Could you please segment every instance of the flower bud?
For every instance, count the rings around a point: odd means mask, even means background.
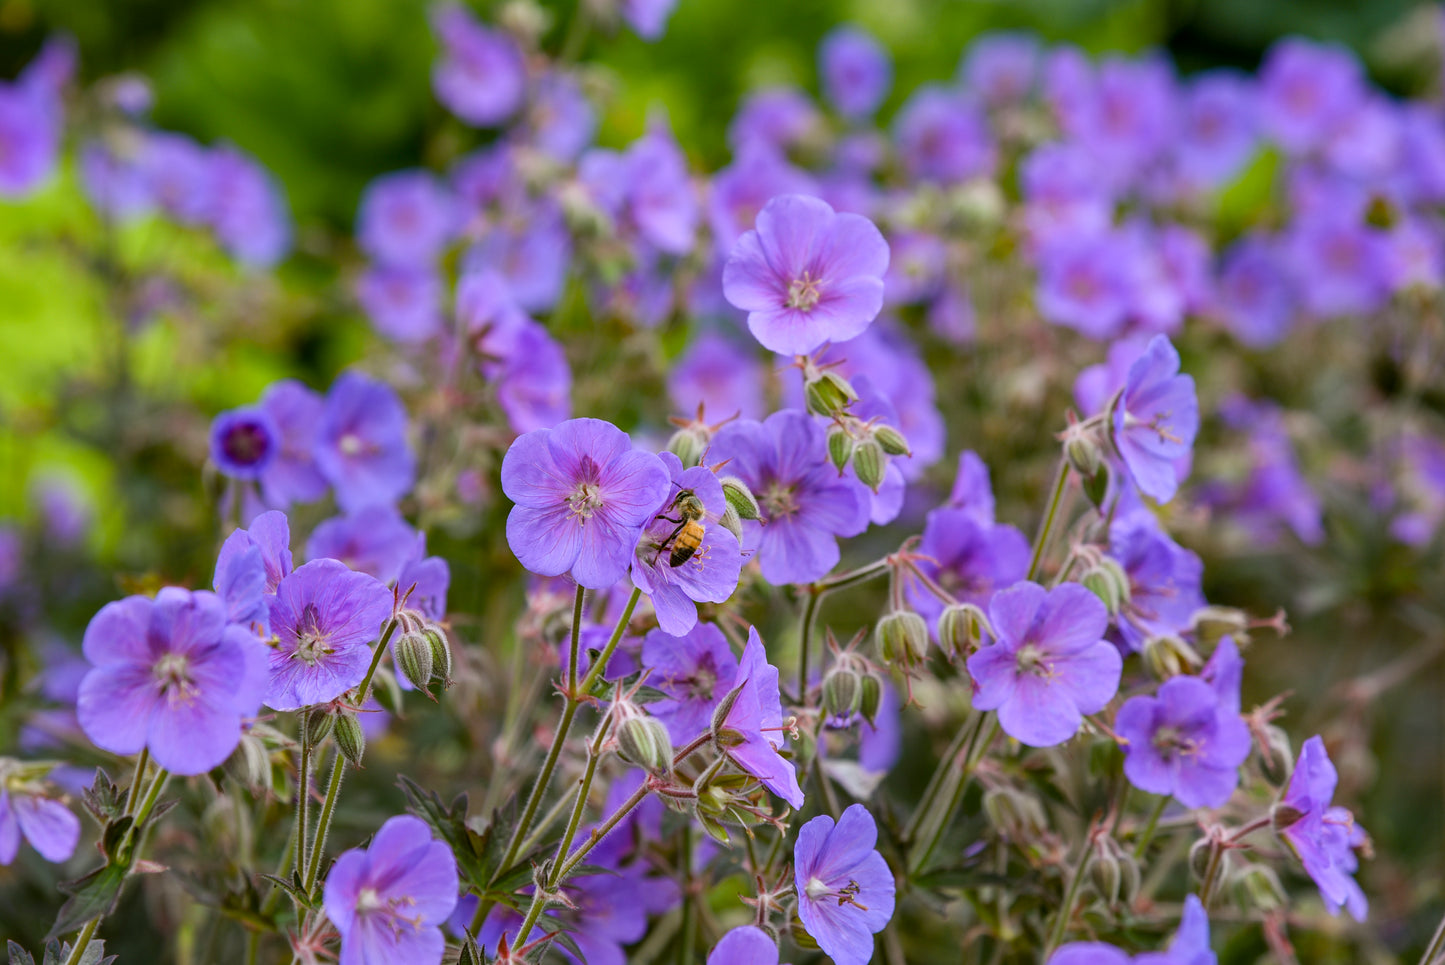
[[[719,478],[727,503],[742,520],[763,520],[759,505],[747,484],[735,476],[724,476]]]
[[[432,676],[433,664],[432,644],[423,633],[414,631],[404,633],[395,645],[394,655],[397,668],[413,686],[422,691],[427,691]]]
[[[1007,201],[1002,190],[994,180],[982,177],[969,179],[951,192],[950,201],[955,211],[969,224],[979,227],[988,227],[1000,224],[1007,210]]]
[[[1305,813],[1287,803],[1280,801],[1271,808],[1270,815],[1271,827],[1277,834],[1291,827],[1304,817]]]
[[[331,734],[335,717],[327,710],[313,708],[305,713],[303,724],[306,742],[315,748]]]
[[[1200,642],[1206,644],[1215,644],[1225,635],[1233,636],[1238,644],[1246,645],[1248,641],[1249,616],[1238,608],[1210,605],[1195,611],[1191,620],[1191,626]]]
[[[872,433],[874,439],[885,453],[892,456],[911,456],[911,449],[906,438],[897,428],[884,424],[879,424],[873,428]]]
[[[1266,776],[1273,780],[1283,783],[1293,771],[1294,763],[1292,744],[1289,736],[1282,728],[1267,722],[1260,730],[1261,756]]]
[[[236,749],[225,763],[225,770],[239,783],[251,789],[270,789],[272,781],[272,773],[270,757],[263,741],[253,734],[244,733]]]
[[[727,719],[742,692],[742,685],[738,685],[722,697],[713,713],[710,724],[710,731],[716,741],[722,741],[727,730]]]
[[[1232,876],[1229,886],[1233,897],[1241,912],[1248,914],[1255,911],[1270,912],[1285,908],[1288,898],[1277,874],[1271,867],[1257,863],[1251,863]]]
[[[509,0],[498,13],[498,23],[506,30],[534,47],[551,26],[554,18],[549,12],[533,0]]]
[[[992,788],[984,794],[982,805],[986,817],[997,833],[1006,840],[1017,842],[1037,839],[1047,828],[1047,821],[1041,805],[1034,797],[1011,787]]]
[[[871,725],[876,726],[876,717],[881,704],[882,692],[882,684],[879,678],[873,673],[867,673],[862,676],[860,683],[860,695],[858,711]]]
[[[677,456],[684,468],[691,468],[699,465],[709,440],[705,431],[692,425],[677,430],[667,443],[667,450]]]
[[[1226,865],[1216,873],[1224,873],[1228,871],[1227,864],[1229,857],[1223,837],[1212,831],[1192,845],[1188,857],[1190,871],[1194,878],[1202,882],[1208,877],[1210,867],[1217,862]]]
[[[878,443],[872,440],[866,440],[856,446],[853,457],[853,465],[858,479],[871,490],[876,493],[883,482],[887,464],[887,457]]]
[[[940,614],[937,624],[937,635],[940,646],[949,654],[959,657],[967,657],[977,649],[989,625],[986,616],[980,608],[972,603],[950,604]]]
[[[850,431],[836,424],[829,429],[827,436],[828,449],[830,462],[838,469],[839,473],[843,473],[852,458],[855,444]]]
[[[830,417],[842,414],[858,397],[850,383],[835,372],[825,370],[805,384],[805,399],[808,412],[814,415]]]
[[[1127,574],[1119,563],[1111,557],[1105,556],[1087,570],[1081,578],[1080,582],[1104,602],[1110,614],[1117,616],[1124,604],[1128,603],[1131,597],[1130,582]]]
[[[719,524],[741,542],[743,536],[741,524],[741,517],[730,503],[719,518]]]
[[[878,622],[875,628],[875,641],[882,660],[891,664],[897,663],[909,667],[926,659],[929,639],[926,623],[920,615],[912,611],[898,610],[885,614]]]
[[[1110,835],[1101,835],[1094,840],[1092,858],[1089,867],[1090,878],[1096,892],[1105,903],[1111,906],[1130,903],[1137,893],[1140,882],[1140,874],[1138,866],[1132,855],[1124,851]]]
[[[334,735],[338,748],[345,758],[353,767],[361,768],[366,742],[365,735],[356,715],[350,712],[343,712],[336,716]]]
[[[1081,477],[1090,478],[1096,475],[1102,464],[1102,452],[1098,443],[1088,432],[1070,432],[1064,444],[1064,452],[1069,463]]]
[[[1162,635],[1149,638],[1145,643],[1142,656],[1145,666],[1156,679],[1163,681],[1201,667],[1203,660],[1197,652],[1180,637],[1173,635]]]
[[[452,685],[451,675],[452,659],[447,637],[444,629],[436,623],[429,623],[421,630],[430,645],[432,658],[432,668],[431,681],[441,684],[444,689]]]
[[[789,922],[790,935],[794,943],[800,948],[809,951],[814,951],[819,949],[818,943],[807,931],[800,919],[794,914]]]
[[[625,760],[653,773],[662,774],[670,773],[673,754],[673,747],[667,731],[662,722],[653,717],[642,715],[628,715],[617,724],[616,736],[619,755]]]
[[[829,715],[837,717],[847,717],[859,710],[862,698],[862,676],[848,664],[835,664],[824,678],[822,686],[822,706]]]

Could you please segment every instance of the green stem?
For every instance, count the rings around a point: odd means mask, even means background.
[[[873,579],[891,568],[888,556],[862,567],[809,585],[805,588],[808,598],[805,602],[801,618],[799,634],[799,668],[797,684],[797,695],[799,703],[805,703],[808,687],[808,673],[813,625],[823,597],[831,592]]]
[[[902,834],[903,841],[911,844],[915,840],[923,819],[931,807],[948,773],[950,765],[964,749],[969,737],[977,725],[977,718],[971,714],[959,728],[950,744],[941,757],[928,783],[917,807],[914,811]]]
[[[331,776],[327,792],[319,818],[315,836],[312,843],[310,857],[305,870],[304,891],[309,895],[317,879],[328,833],[345,768],[345,758],[338,746],[335,754]]]
[[[559,843],[554,860],[554,866],[561,863],[568,856],[573,841],[580,826],[590,795],[590,791],[602,753],[602,745],[613,723],[614,715],[608,714],[599,725],[593,741],[589,747],[587,764],[583,775],[580,779],[572,813],[562,838]]]
[[[585,588],[579,585],[576,589],[572,624],[570,630],[570,658],[567,676],[567,689],[569,693],[576,693],[578,678],[578,667],[580,648],[580,637],[584,605]]]
[[[697,941],[697,931],[698,917],[695,906],[697,897],[693,892],[692,859],[693,841],[693,825],[689,822],[682,827],[680,862],[683,895],[682,922],[680,930],[681,937],[678,948],[677,965],[691,965]]]
[[[307,841],[310,782],[311,750],[308,721],[309,713],[303,713],[300,717],[300,748],[298,766],[297,807],[295,826],[295,847],[292,867],[299,872],[303,872],[307,849]]]
[[[389,642],[398,624],[398,620],[394,616],[388,624],[379,641],[366,674],[356,691],[357,695],[356,705],[359,709],[364,705],[368,697],[370,685],[382,659],[387,650]]]
[[[1171,795],[1163,795],[1153,811],[1135,846],[1134,854],[1135,860],[1141,860],[1151,842],[1160,819],[1171,799]]]
[[[130,814],[134,811],[140,792],[140,787],[143,781],[150,758],[148,747],[142,749],[137,759],[136,765],[132,782],[128,791],[124,814]]]
[[[1225,847],[1217,843],[1211,850],[1210,859],[1200,886],[1198,897],[1203,908],[1207,913],[1211,905],[1213,896],[1224,862]]]
[[[1047,511],[1035,540],[1026,580],[1035,580],[1038,574],[1044,552],[1053,528],[1061,501],[1066,488],[1069,471],[1067,459],[1061,458],[1057,470],[1052,493]]]
[[[1073,872],[1062,904],[1059,909],[1041,959],[1047,962],[1052,953],[1063,941],[1077,901],[1091,854],[1090,846],[1087,840],[1083,846],[1079,863]]]
[[[86,950],[100,923],[101,919],[97,917],[88,922],[80,932],[65,961],[64,965],[78,965],[83,959]]]
[[[954,777],[952,790],[946,808],[938,809],[937,802],[944,799],[940,796],[935,798],[933,813],[919,827],[928,829],[923,850],[910,853],[910,871],[916,872],[925,867],[933,852],[941,841],[949,825],[949,818],[958,811],[973,773],[999,730],[997,716],[981,715],[965,756],[962,768]]]
[[[1445,954],[1445,916],[1441,921],[1436,930],[1432,939],[1420,961],[1419,965],[1436,965]]]

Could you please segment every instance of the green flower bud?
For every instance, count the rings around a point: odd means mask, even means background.
[[[1267,723],[1262,727],[1261,742],[1261,760],[1267,777],[1279,783],[1284,782],[1293,771],[1294,757],[1291,739],[1285,731],[1276,725]]]
[[[882,691],[882,684],[878,677],[871,672],[862,676],[860,683],[860,695],[858,711],[869,721],[870,725],[876,725],[876,717],[881,703]]]
[[[911,449],[905,436],[897,429],[888,425],[881,424],[874,427],[872,431],[873,438],[885,453],[892,456],[911,456]]]
[[[1230,877],[1229,887],[1233,898],[1242,913],[1248,914],[1255,911],[1272,912],[1284,908],[1289,899],[1276,872],[1268,866],[1257,863],[1251,863]]]
[[[996,832],[1006,840],[1017,842],[1037,839],[1048,828],[1046,816],[1036,798],[1011,787],[997,787],[985,792],[982,803],[985,815]]]
[[[699,465],[709,441],[707,433],[699,428],[689,426],[677,430],[670,439],[666,448],[679,458],[684,468],[690,468]]]
[[[345,758],[353,767],[361,768],[366,742],[365,735],[355,713],[345,712],[337,715],[334,734],[338,748]]]
[[[1188,861],[1191,874],[1197,880],[1204,881],[1208,875],[1211,864],[1217,861],[1224,864],[1219,873],[1228,873],[1229,853],[1225,847],[1223,838],[1213,834],[1208,834],[1193,844],[1189,852]]]
[[[854,468],[859,481],[876,493],[883,482],[887,463],[887,457],[878,443],[872,440],[865,440],[855,448],[853,459]]]
[[[422,632],[430,646],[432,658],[432,671],[430,679],[445,688],[450,687],[452,683],[451,675],[452,659],[446,632],[436,623],[427,623]]]
[[[742,520],[761,520],[763,517],[758,503],[747,484],[735,476],[724,476],[719,478],[727,503]]]
[[[335,717],[330,711],[318,709],[313,709],[306,712],[303,722],[306,740],[313,747],[317,746],[331,734]]]
[[[263,741],[253,734],[244,733],[236,749],[225,763],[225,770],[239,783],[251,789],[267,789],[271,787],[272,775],[270,756]]]
[[[1094,593],[1105,605],[1111,615],[1117,616],[1121,609],[1130,599],[1130,588],[1128,576],[1119,564],[1111,558],[1105,557],[1088,569],[1080,579],[1081,584]]]
[[[824,709],[831,716],[846,717],[858,711],[862,698],[862,676],[849,665],[835,665],[824,678],[822,688],[822,701]]]
[[[719,525],[731,533],[741,542],[742,539],[741,517],[730,503],[719,518]]]
[[[1210,605],[1195,611],[1192,617],[1191,624],[1198,640],[1203,644],[1210,645],[1217,643],[1224,635],[1232,636],[1237,644],[1246,645],[1250,641],[1248,632],[1250,621],[1248,615],[1243,611],[1236,608]]]
[[[878,622],[875,628],[875,641],[881,658],[885,663],[909,666],[922,662],[926,657],[929,644],[928,628],[922,617],[915,612],[899,610],[885,614]]]
[[[1089,432],[1071,432],[1065,440],[1064,447],[1065,455],[1069,463],[1081,476],[1086,478],[1095,476],[1102,465],[1103,460],[1101,448]]]
[[[625,760],[656,774],[666,774],[671,772],[672,757],[674,752],[668,732],[661,722],[655,718],[643,715],[629,716],[617,723],[616,737],[619,755]]]
[[[1107,835],[1102,835],[1094,840],[1089,870],[1090,878],[1096,892],[1104,902],[1111,907],[1132,902],[1139,888],[1140,874],[1137,863],[1131,854],[1123,850],[1113,838]]]
[[[986,616],[980,608],[972,603],[947,605],[938,618],[937,631],[939,644],[946,652],[959,657],[968,657],[978,648],[984,633],[991,630]]]
[[[1162,635],[1150,638],[1145,642],[1142,655],[1145,666],[1156,679],[1163,681],[1201,667],[1204,662],[1196,650],[1181,638],[1173,635]]]
[[[830,461],[841,474],[846,468],[853,455],[855,442],[851,434],[843,427],[835,424],[828,430],[827,441]]]
[[[396,642],[394,653],[396,666],[411,684],[426,693],[431,680],[433,668],[433,657],[432,644],[422,632],[407,632]]]
[[[798,947],[810,951],[814,951],[819,949],[818,943],[807,931],[801,920],[794,914],[791,919],[789,925],[791,938]]]
[[[726,727],[727,718],[741,694],[742,686],[738,685],[728,692],[719,702],[713,713],[710,725],[710,730],[715,741],[723,742],[725,738],[725,733],[730,729]]]
[[[850,383],[833,371],[826,371],[819,374],[805,384],[805,398],[808,411],[814,415],[832,417],[842,414],[858,397]]]

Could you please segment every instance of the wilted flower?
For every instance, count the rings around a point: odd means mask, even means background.
[[[812,819],[800,829],[794,851],[795,879],[798,898],[797,912],[809,934],[837,965],[866,965],[873,957],[873,935],[884,928],[893,915],[895,886],[892,872],[875,847],[878,833],[874,819],[864,806],[856,803],[847,808],[836,823],[825,814]]]

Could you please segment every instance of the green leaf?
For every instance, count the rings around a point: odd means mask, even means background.
[[[102,836],[101,847],[103,854],[114,863],[118,865],[128,864],[129,855],[121,855],[120,852],[125,844],[127,835],[133,825],[134,821],[132,816],[126,815],[110,821],[106,825]]]
[[[58,887],[62,892],[71,896],[62,907],[47,937],[47,941],[77,930],[93,919],[108,915],[114,910],[127,874],[127,868],[114,864],[108,864],[78,879],[62,883]]]
[[[86,808],[103,826],[124,812],[124,797],[117,786],[109,778],[103,769],[97,768],[92,786],[82,792],[82,803]]]
[[[7,941],[8,955],[8,965],[34,965],[34,960],[28,951],[13,941]]]

